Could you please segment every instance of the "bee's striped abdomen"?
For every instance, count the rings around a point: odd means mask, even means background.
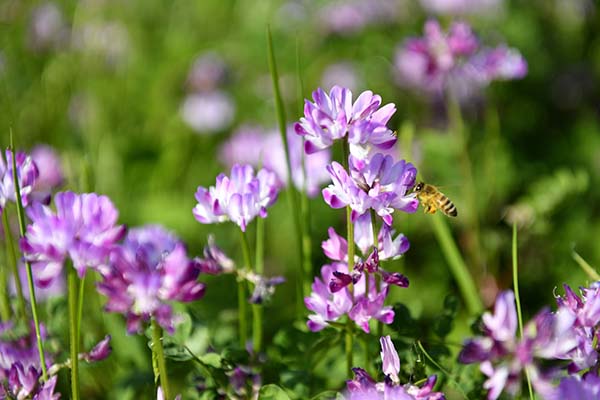
[[[455,206],[449,198],[444,195],[440,193],[441,197],[440,198],[440,208],[444,214],[448,215],[449,216],[456,217],[457,215],[457,210]]]

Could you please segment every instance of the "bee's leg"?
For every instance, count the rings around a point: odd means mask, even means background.
[[[426,209],[426,213],[431,214],[435,214],[437,210],[437,208],[436,207],[432,205],[428,205]]]

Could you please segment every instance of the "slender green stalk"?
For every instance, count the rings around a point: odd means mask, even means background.
[[[519,337],[523,337],[523,322],[521,305],[520,300],[518,277],[518,268],[517,245],[517,228],[516,223],[513,223],[512,247],[513,275],[513,283],[519,328]],[[531,400],[534,399],[531,381],[528,369],[525,369],[527,382],[528,386],[529,396]]]
[[[80,344],[81,332],[81,324],[83,312],[83,302],[85,290],[85,276],[79,280],[78,300],[77,309],[77,327],[76,336],[78,345]]]
[[[572,257],[583,270],[590,278],[591,279],[595,281],[599,281],[600,279],[600,274],[584,259],[575,251],[573,249],[572,253]]]
[[[8,285],[7,266],[0,266],[0,317],[2,321],[10,321],[12,312],[10,305],[10,301],[8,293]]]
[[[345,341],[345,348],[347,367],[347,373],[349,378],[353,377],[352,376],[353,360],[353,339],[354,335],[353,330],[353,321],[348,318],[346,326]]]
[[[253,348],[256,353],[260,352],[262,348],[262,342],[263,332],[262,334],[263,309],[262,305],[258,304],[252,304],[253,326],[252,330],[253,336]],[[258,217],[257,221],[256,238],[255,271],[257,274],[262,275],[264,272],[264,219]],[[249,254],[249,248],[248,250],[248,256]]]
[[[269,70],[271,75],[275,102],[278,125],[285,153],[288,188],[288,195],[289,207],[291,208],[293,219],[296,237],[298,256],[300,267],[300,279],[298,283],[301,295],[297,303],[301,305],[304,294],[304,282],[308,279],[305,275],[304,267],[302,241],[302,227],[296,190],[294,189],[291,164],[287,136],[287,132],[285,110],[280,90],[278,74],[273,45],[271,32],[269,27],[267,27],[267,42]],[[303,309],[299,307],[299,310]]]
[[[454,379],[453,375],[438,363],[427,353],[420,341],[417,341],[417,346],[428,360],[439,370],[446,375],[451,382],[455,384],[455,386],[464,398],[468,400],[468,397],[458,382]]]
[[[462,257],[446,223],[441,215],[437,214],[428,219],[432,222],[435,236],[439,243],[444,256],[460,290],[469,312],[474,315],[482,312],[484,308],[478,293],[477,288],[469,271]]]
[[[42,339],[41,334],[36,300],[31,265],[27,260],[25,263],[27,272],[28,284],[32,314],[36,333],[37,346],[40,359],[40,365],[42,369],[42,381],[46,382],[48,378]],[[17,172],[16,160],[13,140],[12,129],[10,131],[10,149],[12,154],[13,166],[13,180],[15,188],[16,196],[17,213],[19,222],[20,236],[25,237],[25,217],[20,188],[19,178]]]
[[[165,400],[171,400],[166,364],[166,363],[162,341],[162,329],[153,317],[151,322],[152,338],[152,351],[158,365],[159,377],[154,376],[156,382],[160,378],[160,386],[162,389],[163,395]]]
[[[352,209],[348,206],[346,206],[346,213],[347,233],[348,255],[348,270],[350,274],[354,267],[355,248],[354,235],[354,225],[351,218]],[[343,163],[344,167],[348,172],[349,143],[343,139],[342,143],[343,157]],[[352,283],[349,287],[352,293]]]
[[[79,280],[76,271],[70,262],[66,267],[67,271],[68,289],[69,330],[70,340],[71,376],[71,386],[72,400],[79,400],[79,362],[78,358],[79,350],[78,325],[78,288]]]
[[[17,258],[14,247],[12,233],[10,229],[8,218],[7,210],[5,209],[2,216],[5,239],[7,260],[11,267],[17,293],[19,314],[21,318],[26,319],[26,304],[24,296],[18,268]]]
[[[246,284],[242,278],[238,282],[238,295],[242,295],[241,299],[238,298],[240,316],[240,340],[243,348],[245,346],[247,339],[247,303],[245,287]],[[252,265],[250,255],[250,249],[246,234],[240,230],[241,243],[244,263],[243,268],[247,271],[252,271]],[[256,319],[254,304],[252,308],[253,318],[253,325]]]

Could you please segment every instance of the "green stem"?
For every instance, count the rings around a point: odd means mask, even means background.
[[[428,219],[432,222],[435,236],[439,243],[444,256],[460,290],[469,312],[473,315],[481,313],[484,308],[478,293],[476,286],[470,273],[446,224],[441,215],[437,214]]]
[[[574,250],[572,252],[572,257],[583,270],[590,278],[591,279],[595,281],[599,281],[600,279],[600,274],[584,259]]]
[[[302,245],[302,231],[300,215],[296,190],[294,188],[289,150],[287,136],[287,132],[285,110],[280,90],[278,74],[270,28],[267,26],[267,39],[268,61],[272,82],[278,125],[285,153],[288,189],[289,206],[292,212],[297,244],[298,257],[300,264],[300,278],[298,285],[300,296],[298,300],[299,308],[299,312],[303,309],[300,305],[304,297],[308,293],[304,293],[304,283],[308,278],[305,276],[303,259],[304,255]]]
[[[258,217],[257,221],[256,238],[255,271],[257,274],[262,276],[264,272],[264,219]],[[263,318],[263,307],[259,304],[252,304],[253,324],[253,346],[256,353],[260,352],[262,348],[262,339],[263,335],[262,330],[263,326],[262,322]]]
[[[0,268],[0,318],[4,321],[9,321],[11,318],[12,312],[10,304],[9,292],[8,281],[8,265],[2,265]]]
[[[522,312],[520,300],[518,277],[518,268],[517,245],[517,228],[516,223],[513,223],[512,247],[513,275],[513,283],[518,320],[519,328],[519,337],[523,338],[523,323]],[[530,399],[533,400],[533,393],[529,371],[525,369]]]
[[[19,314],[25,321],[26,317],[26,304],[18,268],[17,258],[14,247],[12,233],[9,224],[7,210],[5,209],[2,216],[5,239],[7,258],[11,267],[16,289],[18,301]]]
[[[78,302],[77,307],[77,327],[76,336],[78,345],[79,347],[81,335],[81,324],[83,313],[83,302],[85,290],[85,274],[84,277],[79,280]]]
[[[162,340],[162,329],[153,317],[151,322],[152,332],[152,349],[153,353],[158,365],[159,377],[155,376],[155,381],[158,381],[157,377],[160,379],[160,386],[162,389],[163,395],[165,400],[171,400],[168,379],[166,364],[163,347]]]
[[[348,318],[346,327],[345,340],[345,349],[347,366],[347,370],[348,378],[352,378],[353,358],[353,321]]]
[[[68,292],[69,327],[70,339],[71,376],[71,386],[72,400],[79,400],[79,362],[78,358],[79,350],[78,325],[78,280],[77,272],[69,261],[67,266]]]
[[[30,296],[30,302],[36,334],[38,352],[40,359],[40,364],[42,371],[42,381],[46,382],[48,378],[42,339],[41,334],[34,286],[31,265],[27,260],[25,263],[27,272],[28,284]],[[20,236],[25,237],[25,218],[24,211],[20,189],[19,177],[18,177],[12,131],[11,128],[10,133],[10,149],[12,154],[13,166],[13,180],[15,188],[16,196],[17,213],[19,222]]]
[[[240,308],[240,338],[242,346],[244,348],[247,340],[247,327],[246,314],[247,312],[245,288],[246,282],[242,279],[238,281],[238,296],[243,296],[237,300]],[[244,263],[243,267],[244,271],[252,271],[252,265],[250,255],[250,249],[246,234],[242,231],[240,231],[243,256]],[[252,308],[253,318],[253,325],[256,319],[254,304]]]

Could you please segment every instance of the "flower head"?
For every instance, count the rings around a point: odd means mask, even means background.
[[[352,92],[348,89],[337,86],[334,86],[328,94],[320,88],[313,92],[313,102],[305,100],[304,116],[295,126],[296,133],[305,137],[305,150],[307,154],[313,153],[330,147],[334,141],[346,137],[350,145],[350,152],[360,157],[364,157],[365,152],[373,146],[383,149],[388,149],[395,144],[396,138],[386,126],[387,123],[396,110],[395,105],[391,103],[380,108],[381,102],[381,97],[369,91],[362,92],[356,100],[352,102]]]
[[[175,319],[172,314],[171,301],[189,302],[201,298],[205,291],[205,285],[197,281],[199,269],[195,261],[188,259],[184,245],[171,233],[158,226],[148,226],[134,229],[128,233],[123,245],[117,247],[111,252],[109,268],[103,271],[103,281],[98,284],[98,290],[108,298],[106,311],[122,313],[127,317],[128,332],[132,333],[140,330],[142,322],[147,321],[152,317],[164,328],[170,332],[174,331]]]
[[[181,114],[183,121],[195,131],[200,134],[214,134],[227,128],[232,122],[235,112],[235,105],[230,96],[226,93],[219,90],[195,93],[187,95],[181,107]]]
[[[116,242],[122,238],[125,233],[125,227],[117,224],[118,212],[108,197],[92,193],[78,194],[71,192],[58,192],[54,198],[55,212],[48,206],[36,203],[27,209],[27,213],[32,222],[27,228],[25,236],[20,242],[21,248],[25,254],[26,259],[33,263],[34,275],[37,284],[43,287],[48,285],[59,275],[66,260],[70,259],[79,276],[83,277],[88,267],[97,268],[104,264],[109,253]]]
[[[194,217],[201,223],[210,223],[223,222],[229,220],[235,222],[244,232],[247,226],[257,215],[263,218],[267,217],[267,207],[271,206],[277,198],[278,190],[277,178],[275,174],[263,168],[255,175],[252,167],[248,165],[235,165],[231,168],[231,178],[221,173],[217,178],[215,186],[211,186],[208,190],[202,186],[198,187],[195,197],[198,203],[193,210]]]
[[[559,309],[555,314],[546,309],[538,313],[524,328],[522,338],[516,338],[517,319],[513,292],[505,291],[498,296],[493,314],[487,313],[483,315],[484,332],[485,336],[468,339],[459,355],[459,360],[464,363],[480,363],[480,369],[488,378],[483,386],[488,390],[488,399],[495,400],[504,391],[514,394],[519,391],[523,372],[527,371],[532,381],[534,389],[543,396],[548,394],[551,388],[549,382],[553,371],[543,371],[538,360],[563,359],[568,358],[568,354],[578,345],[573,329],[574,317],[565,309]]]
[[[360,368],[353,368],[355,378],[346,382],[347,388],[346,399],[351,400],[443,400],[446,398],[443,393],[433,391],[436,381],[436,375],[430,376],[421,387],[409,383],[402,385],[398,376],[400,369],[400,361],[396,350],[391,340],[390,336],[380,337],[381,351],[382,367],[385,378],[384,382],[377,382],[364,370]]]
[[[241,128],[221,147],[220,154],[221,161],[230,167],[238,163],[249,164],[256,167],[260,165],[276,174],[280,182],[287,184],[287,169],[285,153],[279,132],[271,131],[264,133],[260,127],[245,126]],[[295,187],[299,190],[304,190],[305,186],[308,196],[313,197],[317,195],[323,183],[329,181],[329,176],[325,168],[331,160],[331,152],[327,150],[312,154],[304,155],[303,144],[304,140],[293,131],[293,127],[289,126],[287,130],[287,136],[292,176]],[[306,175],[302,166],[303,158]]]
[[[352,209],[352,220],[355,221],[371,207],[384,221],[389,226],[392,222],[392,214],[396,209],[410,213],[415,212],[418,206],[418,200],[414,193],[409,193],[409,189],[414,186],[417,170],[412,164],[402,160],[395,164],[391,156],[377,153],[367,162],[361,161],[351,157],[350,176],[341,165],[335,162],[328,166],[328,170],[332,178],[333,183],[323,190],[324,201],[333,208],[348,206]]]
[[[39,171],[31,156],[17,150],[15,160],[16,160],[17,174],[23,206],[26,207],[30,204],[29,198],[33,190],[36,180],[39,175]],[[0,155],[0,212],[1,214],[8,201],[16,202],[16,194],[13,176],[13,155],[12,151],[7,149],[5,152],[5,159]]]
[[[397,79],[400,84],[409,86],[429,92],[439,93],[449,88],[457,97],[463,97],[497,79],[515,79],[522,78],[527,73],[527,64],[518,51],[504,46],[493,48],[482,47],[467,23],[456,22],[451,25],[448,32],[444,32],[438,22],[434,20],[428,20],[425,25],[423,38],[411,38],[405,41],[396,54],[395,66]]]

